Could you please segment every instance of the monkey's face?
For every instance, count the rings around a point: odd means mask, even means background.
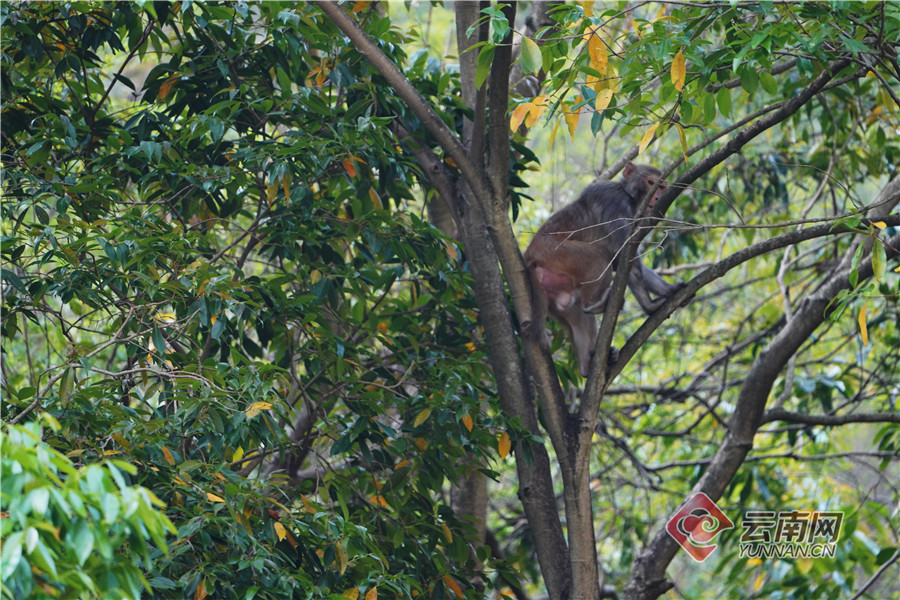
[[[652,210],[661,196],[667,188],[667,182],[659,178],[652,176],[647,176],[645,179],[646,190],[652,189],[659,181],[659,185],[650,201],[649,200],[648,210]]]

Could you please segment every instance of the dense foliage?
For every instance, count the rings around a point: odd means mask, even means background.
[[[623,590],[639,556],[735,435],[760,361],[835,281],[843,283],[816,312],[831,319],[798,341],[762,398],[735,474],[717,483],[722,510],[841,510],[846,516],[834,558],[763,561],[739,555],[739,530],[722,539],[710,573],[679,559],[669,575],[685,597],[847,598],[871,583],[867,598],[898,592],[876,576],[897,560],[897,399],[900,392],[900,322],[895,189],[900,151],[897,56],[900,9],[896,3],[575,4],[553,7],[527,36],[511,4],[491,5],[471,27],[487,33],[469,52],[472,69],[428,48],[444,46],[451,17],[435,6],[431,31],[405,24],[406,8],[358,2],[340,5],[435,112],[433,124],[349,33],[314,3],[174,2],[3,2],[2,7],[2,280],[3,284],[2,595],[18,597],[351,598],[471,598],[554,593],[529,499],[538,493],[522,479],[543,465],[539,450],[557,456],[555,499],[573,511],[566,448],[553,425],[557,408],[575,428],[583,384],[562,334],[553,341],[558,405],[528,348],[507,336],[512,352],[499,351],[494,328],[522,321],[522,291],[503,245],[514,216],[523,241],[540,220],[528,198],[572,199],[578,176],[634,158],[668,167],[674,185],[659,207],[663,225],[645,241],[644,262],[692,283],[693,302],[646,320],[628,305],[614,338],[623,351],[582,431],[591,463],[583,483],[603,583]],[[488,253],[461,214],[490,199],[464,195],[476,185],[437,126],[463,139],[479,108],[491,114],[492,143],[474,162],[490,166],[501,201],[482,219],[508,284],[489,300],[477,261]],[[467,84],[498,86],[512,38],[517,48],[515,75],[534,78],[541,91],[471,104]],[[450,490],[484,474],[492,479],[486,539],[479,539],[479,523],[451,507]],[[460,231],[436,228],[424,214],[447,195],[434,178],[448,172],[469,203],[453,213]],[[509,409],[509,381],[533,382],[528,398],[536,424]],[[556,159],[579,169],[553,181]],[[823,73],[832,76],[804,99]]]

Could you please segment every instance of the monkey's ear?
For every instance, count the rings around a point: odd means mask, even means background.
[[[633,174],[637,167],[633,164],[635,163],[629,161],[626,165],[623,171],[623,177],[627,179]]]

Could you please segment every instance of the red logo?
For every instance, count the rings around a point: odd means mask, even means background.
[[[703,562],[717,547],[712,541],[720,532],[733,528],[734,524],[716,505],[711,499],[702,492],[698,492],[690,497],[667,523],[666,529],[670,536],[697,562]]]

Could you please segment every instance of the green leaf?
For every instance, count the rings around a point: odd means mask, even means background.
[[[6,281],[18,290],[23,294],[28,294],[27,290],[24,284],[18,275],[12,271],[5,269],[0,269],[0,276],[2,276],[2,279]]]
[[[702,103],[703,111],[703,116],[702,118],[704,123],[710,123],[715,120],[716,114],[716,98],[714,94],[709,93],[703,95]]]
[[[773,95],[777,94],[778,88],[777,81],[774,76],[770,73],[766,71],[759,72],[759,82],[763,89],[768,93]]]
[[[64,406],[68,405],[74,385],[74,371],[69,367],[67,367],[64,372],[60,380],[59,387],[59,397],[60,403]]]
[[[746,66],[745,68],[741,69],[739,76],[740,77],[741,85],[746,92],[751,96],[755,94],[759,85],[759,78],[755,70]]]
[[[79,525],[78,529],[72,539],[79,566],[83,566],[85,562],[93,550],[94,544],[94,535],[87,523],[81,521]]]
[[[883,281],[886,270],[886,252],[884,246],[880,241],[876,239],[873,247],[872,258],[872,263],[874,276],[877,281]]]
[[[524,72],[537,74],[540,70],[542,65],[542,56],[540,47],[532,38],[524,37],[522,44],[522,64]]]
[[[723,86],[716,94],[716,101],[719,109],[719,113],[725,116],[731,117],[731,106],[732,108],[730,90]]]
[[[475,80],[476,87],[480,88],[484,83],[489,75],[494,56],[495,46],[487,45],[480,50],[478,58]]]

